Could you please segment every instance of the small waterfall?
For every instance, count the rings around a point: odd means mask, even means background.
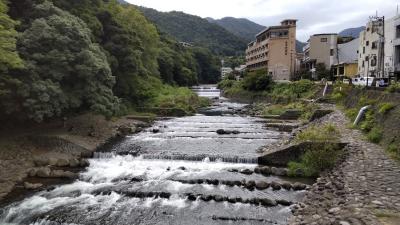
[[[194,161],[215,162],[235,163],[248,164],[256,164],[258,163],[258,159],[257,157],[251,158],[245,158],[236,156],[232,156],[210,155],[160,155],[148,154],[144,154],[140,156],[144,159],[168,160],[173,160]]]

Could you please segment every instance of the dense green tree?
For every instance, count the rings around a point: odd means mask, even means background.
[[[12,68],[21,67],[22,63],[21,59],[20,59],[16,50],[16,42],[17,32],[15,31],[15,27],[18,23],[9,17],[7,13],[8,9],[7,5],[7,1],[3,0],[0,0],[0,72],[4,73],[4,72],[8,71],[8,68]]]
[[[160,54],[158,58],[158,62],[160,74],[163,81],[169,84],[176,84],[180,86],[189,86],[197,84],[197,63],[193,56],[192,52],[190,48],[186,48],[165,34],[161,34],[161,49]]]
[[[269,90],[272,86],[273,82],[272,77],[267,74],[268,69],[262,69],[251,72],[250,72],[244,77],[243,82],[243,87],[245,90],[252,91],[264,91]]]
[[[114,88],[116,94],[130,103],[137,104],[143,103],[146,99],[150,98],[148,87],[142,84],[150,77],[157,77],[159,76],[157,57],[158,59],[160,40],[156,28],[144,18],[144,17],[135,7],[128,5],[123,6],[114,1],[110,1],[97,16],[103,27],[103,34],[101,37],[101,44],[108,53],[108,57],[113,73],[116,77],[116,85]]]
[[[6,0],[0,0],[0,111],[0,115],[7,111],[7,103],[13,100],[14,96],[12,91],[13,87],[20,85],[20,81],[9,75],[9,70],[23,67],[22,61],[19,56],[16,50],[16,43],[17,33],[15,29],[17,23],[9,17],[7,13],[8,9]]]
[[[72,110],[90,109],[111,116],[118,109],[118,99],[113,95],[112,88],[115,82],[105,55],[99,47],[90,40],[91,32],[82,20],[54,6],[49,1],[36,6],[34,14],[37,18],[32,23],[30,27],[19,38],[18,47],[21,57],[25,60],[26,70],[22,80],[23,84],[18,93],[25,99],[22,104],[30,118],[40,122],[47,117],[57,116]]]
[[[194,54],[194,58],[195,58],[198,64],[199,82],[204,84],[211,83],[217,83],[220,79],[220,63],[219,59],[211,54],[211,52],[206,49],[202,48],[194,48],[193,50]]]

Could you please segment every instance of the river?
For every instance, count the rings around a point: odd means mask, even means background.
[[[230,224],[286,224],[291,214],[290,206],[279,204],[261,204],[263,199],[297,202],[304,197],[306,191],[280,190],[248,188],[245,184],[249,181],[281,182],[289,180],[285,177],[269,176],[253,173],[243,173],[248,169],[252,172],[257,165],[258,150],[261,146],[273,143],[289,134],[266,128],[262,119],[237,114],[245,105],[231,102],[227,99],[221,98],[219,90],[214,87],[207,86],[194,88],[199,95],[217,99],[212,106],[193,116],[178,118],[161,119],[155,122],[153,126],[140,133],[128,137],[103,152],[96,153],[89,166],[74,183],[61,185],[49,190],[37,193],[21,201],[11,204],[0,211],[0,224],[12,224],[57,225],[64,224],[89,225],[93,224],[106,225],[158,224],[185,225]],[[233,133],[220,135],[215,132],[219,129],[229,130]]]

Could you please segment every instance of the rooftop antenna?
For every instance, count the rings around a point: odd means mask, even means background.
[[[399,5],[397,3],[397,11],[396,15],[399,15]]]

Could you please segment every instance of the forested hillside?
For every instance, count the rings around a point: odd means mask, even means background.
[[[249,20],[244,18],[242,18],[225,17],[221,19],[215,20],[217,19],[207,18],[208,22],[214,23],[224,28],[230,32],[241,38],[245,40],[249,43],[255,39],[255,35],[262,31],[266,27],[261,25],[260,25]]]
[[[216,24],[210,23],[206,19],[176,11],[170,12],[160,12],[150,8],[139,7],[139,8],[149,20],[155,23],[160,30],[169,34],[174,37],[179,41],[188,42],[196,46],[204,47],[216,54],[221,55],[230,56],[239,54],[243,54],[244,50],[246,49],[247,43],[245,40],[238,37]]]
[[[50,1],[42,0],[0,0],[0,115],[2,119],[34,120],[40,122],[47,119],[85,111],[91,111],[101,113],[109,117],[124,113],[129,108],[152,104],[162,89],[172,90],[167,85],[189,86],[201,82],[205,83],[216,82],[219,76],[218,66],[220,61],[208,51],[200,48],[187,49],[183,47],[175,40],[164,34],[160,34],[154,25],[148,21],[136,7],[129,5],[122,5],[115,0],[54,0]]]

